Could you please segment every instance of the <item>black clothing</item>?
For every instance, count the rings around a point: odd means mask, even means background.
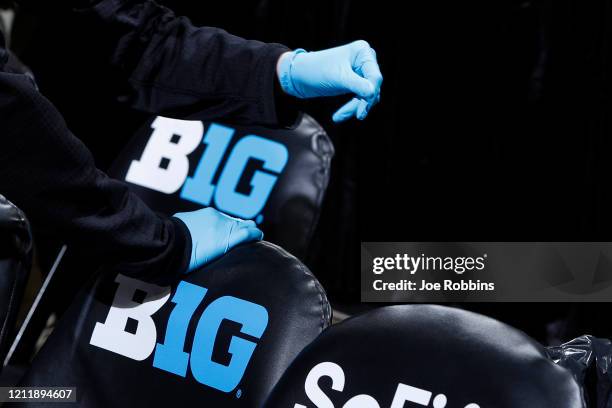
[[[120,271],[136,276],[145,269],[155,275],[162,275],[166,270],[181,271],[190,253],[186,232],[179,222],[160,218],[150,210],[121,183],[109,178],[95,167],[89,151],[71,134],[62,118],[49,101],[39,94],[30,80],[24,75],[1,72],[0,80],[0,191],[25,211],[33,224],[65,240],[70,246],[88,254],[93,264],[121,263]]]
[[[48,100],[41,95],[28,76],[5,72],[6,57],[0,60],[0,192],[25,211],[35,228],[52,233],[80,252],[89,256],[93,265],[113,265],[124,274],[165,282],[174,274],[185,272],[191,249],[190,235],[180,220],[161,218],[149,209],[120,182],[110,179],[96,167],[89,151],[68,129],[62,117]],[[273,124],[278,121],[275,104],[275,66],[279,56],[288,49],[280,45],[243,40],[216,28],[194,28],[187,19],[175,17],[171,11],[151,1],[137,2],[133,1],[103,0],[81,12],[104,22],[114,43],[112,61],[125,76],[128,90],[122,98],[133,107],[143,111],[171,115],[194,108],[213,118],[221,116],[241,122]],[[36,6],[37,2],[24,0],[23,4]],[[5,54],[4,47],[0,46],[0,57]]]
[[[136,109],[149,112],[181,113],[205,111],[211,119],[221,117],[235,122],[273,125],[278,122],[275,105],[276,64],[280,55],[289,50],[282,45],[248,41],[216,28],[207,27],[195,28],[187,18],[175,16],[170,10],[152,1],[105,0],[82,12],[95,19],[103,21],[108,30],[108,38],[113,39],[112,63],[126,75],[130,86],[129,93],[123,99]]]

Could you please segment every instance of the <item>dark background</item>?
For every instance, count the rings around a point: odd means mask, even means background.
[[[282,1],[278,0],[222,1],[167,0],[162,2],[200,25],[219,26],[237,35],[315,50],[365,38],[376,49],[385,79],[381,102],[363,123],[332,124],[328,118],[347,98],[308,102],[302,107],[321,122],[335,142],[337,153],[313,253],[307,262],[337,303],[359,302],[359,241],[612,241],[612,217],[610,103],[612,4],[608,1],[553,0],[529,1],[440,1],[418,2],[339,0]],[[17,19],[13,48],[33,68],[42,91],[60,108],[72,130],[92,149],[100,168],[108,167],[125,142],[122,136],[137,128],[143,118],[116,104],[114,72],[107,66],[103,29],[73,16],[55,15],[34,16],[22,10]],[[608,306],[524,305],[480,305],[473,308],[496,315],[544,339],[545,324],[572,321],[570,333],[585,331],[608,336],[612,330],[595,320],[611,310]]]

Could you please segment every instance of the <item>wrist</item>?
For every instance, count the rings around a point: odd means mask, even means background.
[[[296,49],[296,50],[282,54],[278,60],[276,69],[279,82],[282,90],[288,94],[300,98],[304,98],[294,85],[292,74],[295,58],[300,54],[307,52],[303,49]]]
[[[177,252],[177,258],[178,266],[176,270],[181,271],[181,274],[187,273],[191,270],[192,260],[194,254],[193,247],[193,239],[188,226],[181,218],[174,216],[169,218],[170,222],[174,227],[175,242],[173,246]]]

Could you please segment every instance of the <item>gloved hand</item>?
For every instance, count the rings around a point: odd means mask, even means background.
[[[378,65],[375,52],[366,41],[360,40],[346,45],[317,52],[310,52],[300,49],[282,55],[277,65],[277,73],[282,88],[286,93],[299,98],[308,98],[326,96],[335,96],[349,93],[356,94],[354,98],[338,110],[333,116],[334,122],[340,122],[355,116],[360,120],[364,120],[370,110],[380,99],[380,91],[383,78]]]
[[[186,225],[190,233],[192,241],[191,257],[188,271],[190,272],[222,256],[232,248],[242,243],[261,240],[264,234],[258,229],[253,221],[234,218],[220,212],[213,208],[209,207],[197,211],[181,213],[173,215]]]

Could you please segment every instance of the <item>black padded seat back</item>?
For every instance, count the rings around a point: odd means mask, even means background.
[[[324,291],[310,272],[300,261],[280,248],[266,241],[239,246],[207,266],[187,275],[170,287],[162,287],[125,276],[109,273],[101,275],[83,291],[61,319],[51,336],[35,358],[21,385],[28,386],[77,386],[80,407],[140,407],[165,406],[260,407],[276,383],[297,354],[321,333],[330,323],[330,308]]]
[[[384,307],[350,319],[329,328],[297,357],[275,389],[266,406],[270,408],[286,407],[297,408],[311,407],[366,408],[415,408],[420,407],[447,408],[523,408],[527,407],[550,408],[584,408],[580,387],[569,372],[550,361],[541,346],[523,333],[500,322],[478,314],[441,306],[417,305]]]
[[[29,224],[23,212],[0,194],[0,356],[3,361],[15,331],[15,323],[32,263],[32,242]]]
[[[324,194],[327,188],[334,149],[331,140],[321,126],[310,116],[301,113],[295,125],[289,128],[272,128],[204,122],[195,114],[185,120],[181,120],[159,116],[150,119],[136,134],[116,160],[109,172],[110,176],[122,180],[154,210],[169,215],[211,206],[230,215],[245,219],[253,219],[264,232],[267,240],[280,246],[301,259],[305,259],[314,230],[317,224]]]

